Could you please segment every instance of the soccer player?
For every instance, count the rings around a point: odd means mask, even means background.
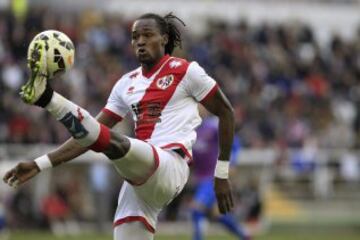
[[[228,168],[234,129],[233,111],[229,102],[213,79],[195,62],[189,62],[183,59],[170,56],[175,47],[181,45],[181,35],[173,20],[179,19],[170,13],[164,17],[150,13],[141,16],[133,23],[131,33],[133,49],[140,66],[136,69],[122,76],[113,88],[106,105],[95,119],[88,112],[51,89],[47,74],[44,46],[40,44],[30,59],[31,78],[22,88],[21,96],[26,103],[36,105],[45,109],[64,125],[73,137],[57,149],[30,162],[22,162],[5,174],[4,181],[13,186],[21,184],[46,169],[71,160],[89,149],[103,153],[109,158],[120,175],[126,180],[120,192],[114,223],[114,239],[148,240],[154,237],[158,215],[162,208],[178,195],[187,181],[189,173],[189,164],[192,159],[192,145],[196,139],[195,129],[201,122],[197,108],[199,102],[219,118],[220,152],[216,167],[214,185],[220,213],[228,213],[233,206],[231,188],[228,178]],[[136,138],[130,138],[110,129],[129,112],[133,115]]]
[[[218,121],[216,117],[209,116],[206,110],[201,111],[204,118],[202,124],[197,130],[197,140],[193,147],[193,156],[194,162],[193,171],[196,182],[196,188],[192,203],[193,240],[202,240],[204,233],[203,224],[209,214],[214,215],[215,219],[224,226],[225,226],[227,230],[236,236],[239,240],[249,240],[250,238],[238,223],[233,215],[229,213],[223,215],[219,215],[214,207],[216,204],[216,199],[213,187],[214,170],[218,154]],[[235,161],[240,149],[239,139],[235,137],[232,147],[230,161],[232,165]]]

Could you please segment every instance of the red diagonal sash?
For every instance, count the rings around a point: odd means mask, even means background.
[[[174,58],[167,62],[146,90],[144,96],[137,105],[137,118],[135,132],[137,138],[142,140],[146,140],[150,138],[152,134],[157,123],[161,122],[161,115],[163,110],[167,104],[174,94],[177,87],[183,78],[186,72],[189,64],[186,60]],[[176,64],[172,63],[173,61],[177,61]]]

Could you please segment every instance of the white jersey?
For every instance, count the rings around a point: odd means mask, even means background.
[[[124,75],[114,86],[103,111],[120,120],[130,111],[133,117],[135,124],[135,130],[136,138],[143,140],[155,146],[163,148],[181,148],[186,154],[190,160],[192,146],[196,140],[196,134],[195,129],[202,122],[198,112],[197,104],[216,92],[217,88],[216,82],[210,77],[206,73],[202,67],[196,62],[189,63],[184,59],[173,57],[165,55],[157,65],[150,72],[144,72],[141,67]]]

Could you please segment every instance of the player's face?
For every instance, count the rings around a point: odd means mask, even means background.
[[[165,50],[165,46],[167,42],[167,35],[161,33],[159,27],[154,19],[140,19],[135,21],[132,27],[132,41],[131,41],[133,49],[135,53],[136,57],[141,64],[152,65],[157,63],[160,58],[164,55]]]

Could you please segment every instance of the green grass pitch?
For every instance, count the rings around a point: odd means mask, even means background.
[[[299,231],[285,231],[277,229],[270,232],[261,236],[256,236],[253,240],[360,240],[360,231],[356,230],[352,231],[344,230],[326,232],[328,231],[312,231],[311,229]],[[8,240],[60,240],[64,239],[69,240],[112,240],[112,235],[96,235],[96,234],[67,237],[55,237],[49,233],[39,232],[18,232],[12,233]],[[171,236],[157,235],[154,240],[191,240],[191,236]],[[235,240],[235,238],[228,235],[222,236],[209,236],[204,239],[208,240]]]

